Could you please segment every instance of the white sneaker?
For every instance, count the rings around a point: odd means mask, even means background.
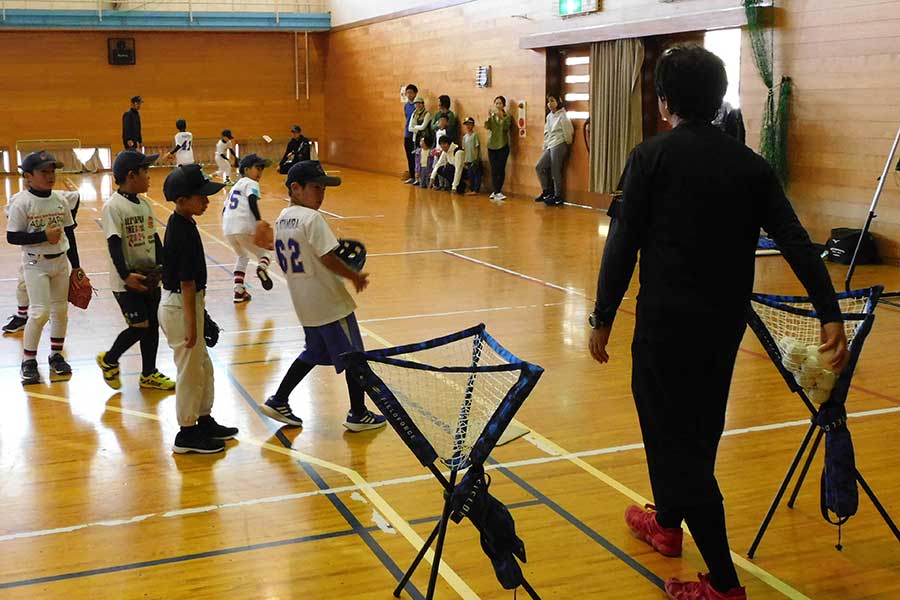
[[[495,200],[495,193],[492,192],[489,196],[489,198],[493,200],[494,198]]]
[[[504,194],[500,193],[497,193],[493,196],[495,200],[503,201],[504,200],[507,198]]]

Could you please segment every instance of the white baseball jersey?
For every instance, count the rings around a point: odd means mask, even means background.
[[[139,196],[139,202],[135,203],[116,191],[105,202],[102,210],[101,225],[107,239],[114,236],[120,237],[125,262],[129,269],[153,268],[157,263],[155,240],[156,229],[152,208],[147,200]],[[117,271],[110,255],[109,262],[109,276],[111,290],[115,292],[125,291],[124,283]]]
[[[249,197],[253,195],[260,197],[259,183],[248,177],[242,177],[231,189],[225,200],[223,215],[223,231],[224,235],[245,234],[254,234],[256,225],[256,219],[250,208]]]
[[[56,191],[55,193],[60,194],[66,202],[70,209],[70,211],[77,212],[80,200],[80,192],[74,191]],[[4,214],[8,219],[10,212],[10,207],[13,201],[19,194],[16,194],[9,198],[7,203],[4,207]]]
[[[175,154],[176,164],[181,165],[185,165],[194,164],[194,156],[192,148],[192,143],[193,137],[191,132],[185,132],[178,132],[174,137],[175,144],[178,148]]]
[[[233,141],[231,140],[224,141],[221,139],[219,139],[216,144],[216,157],[220,159],[222,155],[228,156],[228,150],[233,148]]]
[[[346,288],[342,279],[325,266],[320,258],[338,247],[338,242],[324,218],[318,211],[298,205],[292,205],[282,211],[275,224],[275,246],[278,262],[285,274],[294,307],[301,324],[307,327],[315,327],[325,325],[346,317],[355,310],[356,305]]]
[[[69,203],[60,192],[53,191],[48,198],[39,197],[26,190],[16,194],[10,199],[7,231],[32,232],[44,231],[48,226],[57,226],[63,228],[75,225]],[[45,242],[20,246],[24,252],[41,255],[63,253],[69,249],[69,242],[64,232],[56,244]]]

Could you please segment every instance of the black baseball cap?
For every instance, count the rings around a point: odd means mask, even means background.
[[[146,155],[138,151],[132,150],[124,150],[116,156],[113,166],[113,174],[116,182],[121,182],[126,179],[128,173],[144,167],[149,167],[155,164],[159,157],[159,154]]]
[[[288,172],[285,184],[289,189],[292,183],[296,182],[304,185],[308,183],[317,183],[326,186],[337,186],[341,185],[340,177],[328,176],[319,161],[302,161],[293,165]]]
[[[251,153],[241,158],[239,165],[239,169],[242,173],[247,168],[254,166],[268,167],[272,165],[272,161],[263,157],[261,157],[254,153]]]
[[[218,192],[224,188],[225,184],[212,181],[205,176],[200,165],[193,164],[177,167],[167,176],[163,186],[163,192],[167,201],[173,202],[182,197],[189,197],[195,195],[209,196]]]
[[[300,126],[296,124],[294,124],[291,128],[291,132],[298,133],[299,133],[302,131]]]
[[[57,160],[53,155],[43,150],[39,150],[27,154],[23,160],[20,168],[23,173],[27,172],[32,173],[36,170],[48,164],[52,164],[57,168],[61,168],[64,166],[62,162]]]
[[[225,137],[229,139],[233,139],[233,137],[232,133],[230,129],[224,129],[221,134],[223,138],[224,137]]]
[[[142,97],[138,95],[137,96],[133,96],[131,99],[131,103],[143,103]]]

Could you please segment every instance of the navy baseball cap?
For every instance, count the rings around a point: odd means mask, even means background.
[[[138,95],[137,96],[133,96],[131,99],[131,103],[143,103],[142,97]]]
[[[317,183],[326,186],[337,186],[341,185],[340,177],[328,176],[319,161],[302,161],[293,165],[288,172],[285,184],[290,190],[291,183],[296,182],[304,185],[308,183]]]
[[[116,182],[121,182],[125,180],[129,172],[136,171],[144,167],[149,167],[155,164],[159,158],[159,154],[145,155],[139,151],[131,150],[124,150],[116,156],[113,166],[113,174]]]
[[[300,126],[295,124],[291,128],[291,132],[295,133],[299,133],[302,131]]]
[[[167,201],[174,202],[181,197],[189,197],[195,195],[209,196],[218,192],[224,188],[225,184],[212,181],[205,176],[200,165],[193,164],[177,167],[166,177],[163,187],[163,192]]]
[[[229,139],[233,139],[233,137],[232,133],[230,129],[224,129],[221,134],[223,138],[224,137],[225,137]]]
[[[23,173],[27,172],[32,173],[36,170],[48,164],[52,164],[57,168],[61,168],[64,166],[62,162],[57,160],[53,155],[43,150],[39,150],[27,154],[23,160],[20,168]]]
[[[268,167],[272,165],[272,161],[263,157],[261,157],[254,153],[251,153],[241,158],[239,165],[239,169],[242,173],[247,168],[254,166]]]

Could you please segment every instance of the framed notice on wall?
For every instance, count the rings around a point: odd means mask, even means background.
[[[559,16],[564,17],[598,11],[598,0],[559,0]]]
[[[110,65],[135,65],[136,61],[135,42],[134,38],[108,38],[108,61]]]

